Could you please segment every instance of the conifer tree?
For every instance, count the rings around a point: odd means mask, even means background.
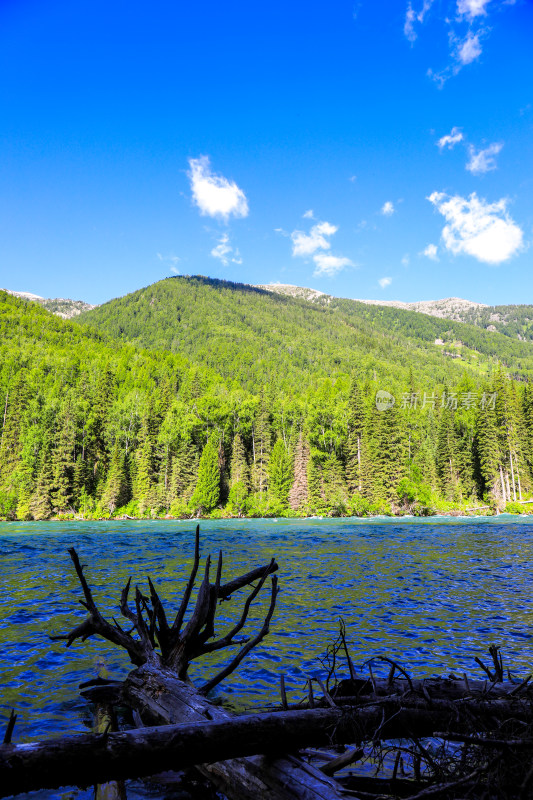
[[[266,492],[268,485],[268,466],[271,450],[271,428],[270,413],[267,407],[267,401],[262,390],[260,398],[260,404],[253,428],[253,451],[252,480],[253,490],[261,496]]]
[[[322,467],[321,463],[322,455],[318,450],[313,449],[310,454],[307,469],[308,503],[313,513],[321,513],[324,509],[324,501],[325,499],[323,491],[322,474]]]
[[[302,510],[307,507],[309,500],[308,477],[308,467],[310,455],[309,446],[305,438],[302,430],[300,430],[298,442],[296,446],[294,462],[294,478],[292,486],[289,493],[289,505],[294,510]]]
[[[169,505],[175,500],[179,498],[187,502],[190,498],[193,492],[198,473],[198,452],[191,438],[187,434],[180,439],[176,452],[172,459]]]
[[[53,489],[51,495],[51,500],[54,507],[61,511],[69,507],[72,497],[72,482],[74,466],[74,442],[75,438],[72,412],[70,404],[58,418],[58,427],[56,433],[56,442],[51,454],[52,476]]]
[[[246,458],[246,454],[244,444],[240,433],[236,433],[233,438],[232,451],[230,466],[230,487],[228,500],[228,504],[233,513],[242,516],[245,512],[250,489],[250,472]]]
[[[268,472],[269,480],[269,491],[272,497],[278,501],[284,506],[288,505],[289,492],[291,488],[293,480],[292,460],[284,444],[283,440],[278,438],[271,452]]]
[[[139,446],[136,452],[136,465],[134,489],[134,499],[138,502],[141,513],[148,509],[153,508],[157,503],[156,479],[157,473],[154,432],[152,420],[148,414],[143,420],[139,438]]]
[[[459,444],[455,424],[454,411],[450,408],[445,408],[441,410],[436,453],[436,462],[437,474],[441,491],[448,500],[457,500],[460,493],[459,476]]]
[[[75,507],[78,508],[83,493],[86,493],[87,483],[88,483],[86,470],[87,464],[82,457],[82,453],[79,453],[76,459],[74,466],[72,484],[72,494]]]
[[[30,501],[29,510],[33,519],[38,520],[48,519],[52,512],[52,507],[50,499],[50,495],[52,487],[52,472],[50,456],[50,445],[46,437],[41,446],[39,457],[39,465],[37,479],[35,489]]]
[[[128,483],[124,453],[120,450],[118,441],[116,441],[113,449],[104,490],[102,496],[102,502],[108,508],[110,513],[114,511],[127,503],[129,499]]]
[[[370,499],[377,501],[393,502],[396,498],[396,489],[401,479],[405,474],[405,431],[398,407],[394,404],[385,410],[379,410],[374,403],[371,416],[371,431],[368,449],[369,471],[368,483],[370,487]]]
[[[480,481],[480,496],[485,495],[490,503],[505,503],[506,491],[503,475],[500,471],[500,451],[496,415],[495,410],[490,403],[479,405],[476,420],[474,446],[475,456],[477,461]]]
[[[218,446],[215,442],[214,436],[211,436],[208,441],[202,453],[199,464],[198,473],[198,480],[193,494],[190,503],[193,508],[201,513],[208,513],[214,509],[218,504],[220,497],[220,475]]]
[[[362,490],[363,472],[362,464],[363,440],[365,429],[365,411],[362,393],[358,382],[354,379],[350,390],[349,401],[348,428],[345,451],[346,465],[346,480],[349,494]]]

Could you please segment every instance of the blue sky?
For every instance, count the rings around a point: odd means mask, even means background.
[[[491,304],[533,302],[532,242],[533,236],[533,4],[527,0],[422,0],[310,2],[162,2],[2,0],[0,7],[0,287],[100,303],[173,274],[199,274],[251,283],[290,282],[345,297],[414,300],[459,296]]]

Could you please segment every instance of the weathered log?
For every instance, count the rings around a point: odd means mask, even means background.
[[[75,641],[96,634],[126,649],[134,665],[142,665],[130,685],[136,681],[139,697],[144,698],[135,702],[133,690],[126,697],[142,718],[146,720],[146,705],[164,693],[187,697],[187,701],[175,701],[171,718],[162,720],[178,723],[210,719],[221,719],[218,709],[202,697],[238,667],[243,659],[268,633],[277,598],[277,577],[273,575],[269,604],[262,626],[255,636],[239,643],[239,650],[224,668],[197,689],[186,683],[190,662],[195,658],[237,644],[235,637],[244,627],[252,604],[257,598],[267,579],[278,568],[275,560],[226,583],[222,584],[222,553],[218,558],[215,583],[210,582],[210,556],[206,560],[204,574],[193,609],[185,620],[200,562],[199,527],[196,531],[194,562],[174,623],[169,622],[161,600],[150,577],[148,597],[136,587],[134,612],[128,604],[131,578],[123,589],[120,604],[121,613],[133,626],[128,633],[113,619],[113,625],[106,621],[98,609],[77,554],[72,548],[69,552],[84,593],[83,604],[89,612],[88,618],[69,633],[55,638],[66,640],[68,647]],[[293,797],[308,800],[337,800],[344,795],[336,782],[302,760],[294,757],[275,759],[274,758],[236,759],[223,762],[224,767],[203,770],[227,796],[239,800],[254,800],[258,797],[267,797],[271,800],[288,800]],[[236,624],[218,639],[214,638],[217,604],[255,580],[256,584],[245,601],[242,613]],[[154,685],[158,687],[154,694],[150,694]],[[142,689],[145,678],[148,686]],[[151,768],[152,773],[160,770]]]
[[[481,710],[477,701],[467,701],[456,709],[450,704],[424,705],[423,701],[414,700],[410,707],[388,700],[362,708],[329,708],[311,710],[278,712],[233,717],[199,697],[190,686],[179,687],[177,679],[171,698],[165,676],[158,676],[159,697],[150,700],[150,715],[170,716],[169,707],[175,708],[177,691],[187,715],[191,721],[184,724],[141,728],[117,733],[87,734],[39,743],[0,746],[0,798],[32,790],[74,785],[82,786],[150,775],[170,769],[177,770],[201,764],[201,771],[225,790],[229,781],[237,781],[239,797],[272,798],[285,797],[325,798],[343,796],[337,786],[317,770],[306,765],[307,780],[302,784],[301,767],[297,759],[278,757],[281,752],[294,752],[305,746],[326,746],[373,740],[431,736],[442,726],[471,730],[479,725],[494,728],[494,716],[532,719],[529,703],[522,701],[486,700]],[[144,675],[141,685],[156,688],[156,678]],[[472,741],[472,737],[454,731],[449,738]],[[493,743],[500,748],[504,743],[499,740]]]
[[[226,765],[226,773],[236,757],[262,753],[271,758],[281,752],[294,750],[309,741],[319,744],[329,744],[335,729],[350,737],[351,729],[343,729],[343,714],[339,710],[287,712],[289,718],[282,718],[276,713],[243,716],[227,721],[224,716],[223,720],[171,726],[150,727],[115,733],[86,734],[38,743],[0,746],[0,798],[37,789],[55,788],[72,785],[85,786],[130,778],[147,776],[170,769],[177,770],[197,764],[232,758]],[[294,794],[283,783],[286,777],[279,767],[272,772],[280,782],[279,788],[273,785],[273,794],[255,794],[255,797],[341,797],[340,793],[330,793],[329,788],[335,788],[332,781],[311,768],[307,774],[320,791],[300,793],[299,787]],[[259,792],[263,791],[262,772],[243,769],[243,775]],[[288,760],[293,772],[298,772],[296,760]]]

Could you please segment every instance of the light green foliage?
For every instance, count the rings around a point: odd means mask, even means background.
[[[56,513],[93,517],[115,515],[264,515],[415,513],[473,507],[484,501],[495,509],[531,497],[533,458],[533,392],[529,384],[509,378],[507,370],[524,380],[533,369],[533,344],[418,314],[342,301],[311,304],[224,282],[183,278],[165,281],[96,310],[74,323],[57,318],[39,307],[0,292],[0,517],[45,519]],[[477,349],[476,358],[450,359],[434,346],[434,337],[446,338],[443,324],[451,337]],[[386,411],[377,410],[374,397],[380,388],[394,393],[397,403]],[[443,391],[458,395],[458,408],[441,406]],[[434,397],[433,402],[407,405],[402,396]],[[477,396],[477,405],[461,405],[462,394]],[[505,360],[506,372],[495,361],[498,354]],[[481,405],[481,396],[497,398]]]

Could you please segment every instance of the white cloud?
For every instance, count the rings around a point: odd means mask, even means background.
[[[445,147],[451,150],[457,144],[462,141],[463,141],[464,137],[461,129],[457,127],[453,127],[450,134],[442,136],[438,141],[437,145],[441,151]]]
[[[413,10],[412,1],[408,3],[404,25],[404,34],[409,41],[413,42],[417,39],[417,34],[415,30],[415,22],[423,23],[425,15],[431,7],[433,0],[424,0],[422,8],[418,13]]]
[[[331,277],[335,276],[338,272],[342,271],[345,267],[354,266],[353,262],[347,258],[324,253],[316,253],[313,257],[316,267],[314,271],[314,276],[321,276],[323,275]]]
[[[411,3],[409,3],[407,8],[405,20],[404,25],[404,34],[409,41],[413,42],[417,39],[417,35],[414,28],[414,24],[416,19],[416,14],[413,8]]]
[[[189,159],[189,170],[188,175],[194,200],[202,215],[221,218],[227,222],[230,216],[241,217],[246,217],[249,212],[247,199],[244,192],[233,182],[220,175],[215,174],[211,171],[209,157],[201,156],[196,159]]]
[[[467,65],[471,63],[481,55],[482,51],[480,43],[480,36],[479,32],[475,33],[469,32],[463,42],[458,45],[455,55],[458,62],[462,65]]]
[[[465,16],[472,20],[478,16],[485,16],[487,12],[486,12],[485,8],[491,0],[457,0],[457,11],[459,16]]]
[[[442,230],[442,239],[447,249],[454,254],[468,254],[485,263],[498,264],[508,260],[523,248],[523,231],[510,217],[507,210],[507,200],[504,198],[492,204],[488,203],[473,193],[466,199],[458,195],[452,196],[437,192],[433,192],[428,199],[444,217],[447,223]]]
[[[381,210],[381,214],[386,216],[390,216],[395,213],[395,209],[393,203],[390,201],[386,201],[382,207]]]
[[[313,225],[308,233],[298,230],[291,232],[291,238],[293,246],[292,255],[296,257],[312,257],[315,264],[314,276],[325,276],[332,277],[345,268],[354,265],[350,259],[342,256],[336,256],[326,252],[331,249],[330,237],[337,232],[338,227],[326,221],[322,221]]]
[[[503,148],[503,142],[490,144],[487,148],[476,151],[474,146],[470,144],[469,151],[469,160],[465,168],[476,176],[496,169],[497,166],[495,158]]]
[[[234,249],[229,242],[229,237],[227,234],[223,234],[218,241],[218,243],[211,251],[211,256],[220,260],[225,267],[231,262],[237,264],[242,264],[242,259],[238,249]]]
[[[389,286],[392,282],[392,278],[388,277],[384,277],[380,279],[379,278],[378,282],[382,289],[383,289]]]
[[[293,244],[293,256],[309,256],[321,249],[325,250],[330,248],[331,244],[327,238],[337,232],[338,227],[327,222],[320,222],[313,226],[308,234],[302,231],[296,230],[292,232],[291,237]]]
[[[303,215],[302,214],[303,218],[313,219],[314,217],[314,213],[312,209],[308,209]]]
[[[407,267],[408,266],[410,262],[410,258],[409,254],[405,254],[402,258],[401,260],[401,264],[405,267]]]
[[[158,252],[157,257],[160,261],[168,266],[170,271],[178,276],[180,273],[177,267],[178,262],[179,263],[180,259],[179,257],[172,255],[165,256]]]
[[[357,176],[356,175],[352,175],[351,177],[350,175],[349,181],[351,182],[355,182],[357,180]]]
[[[423,255],[430,259],[434,261],[438,261],[437,246],[434,244],[428,244],[422,252],[422,256]]]

